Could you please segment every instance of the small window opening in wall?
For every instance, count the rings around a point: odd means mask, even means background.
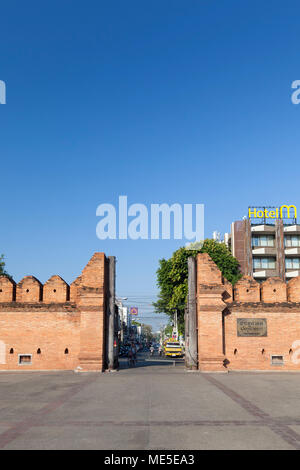
[[[237,355],[238,350],[236,349],[234,349],[234,355]]]
[[[56,293],[56,289],[53,289],[53,292]]]
[[[29,289],[26,289],[27,294],[29,291]]]
[[[262,349],[261,352],[262,355],[266,354],[265,353],[265,349]]]
[[[30,354],[20,354],[19,357],[19,365],[31,365],[32,363],[32,355]]]
[[[273,292],[276,292],[276,289],[273,289]]]
[[[249,292],[249,289],[246,289],[246,292]]]
[[[39,347],[37,350],[37,354],[41,354],[41,349]]]
[[[64,352],[64,354],[69,354],[69,351],[67,347]]]
[[[14,349],[12,347],[10,350],[10,354],[14,354]]]
[[[2,289],[0,289],[0,293],[2,293]]]
[[[291,348],[289,351],[289,355],[292,355],[293,351]]]
[[[281,355],[272,355],[271,358],[271,364],[274,365],[283,365],[284,363],[283,356]]]

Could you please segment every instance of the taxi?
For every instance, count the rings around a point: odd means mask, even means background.
[[[183,355],[183,350],[179,342],[177,341],[169,341],[165,343],[164,352],[164,353],[166,357],[182,357]]]

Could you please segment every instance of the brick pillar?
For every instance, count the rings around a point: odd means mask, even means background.
[[[276,276],[285,281],[285,256],[284,243],[284,239],[283,220],[281,219],[276,219],[275,226],[275,235],[276,257]]]
[[[82,371],[102,371],[104,367],[105,335],[105,294],[106,288],[105,284],[106,274],[106,259],[104,253],[95,253],[87,265],[82,272],[80,283],[78,287],[78,306],[81,313],[80,336],[80,344],[79,365]]]
[[[245,253],[245,274],[249,276],[253,276],[253,267],[252,246],[252,238],[251,225],[251,221],[250,219],[246,219],[244,220],[245,232],[245,243],[244,247]]]
[[[246,219],[241,221],[237,221],[232,224],[232,254],[238,259],[240,266],[241,270],[243,274],[252,276],[253,272],[252,259],[251,231],[251,220]]]
[[[221,272],[207,253],[198,254],[197,261],[197,275],[198,273],[197,292],[198,324],[198,354],[199,362],[198,364],[200,371],[220,371],[225,372],[224,362],[223,327],[223,311],[226,307],[226,303],[223,300],[222,295],[226,289],[223,284]]]

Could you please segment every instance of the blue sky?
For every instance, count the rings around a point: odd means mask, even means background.
[[[55,272],[71,283],[96,250],[118,258],[117,290],[120,295],[132,295],[132,302],[146,301],[156,292],[155,275],[159,258],[167,257],[183,243],[174,240],[142,241],[111,240],[101,241],[96,237],[96,207],[102,203],[117,204],[119,195],[127,195],[130,203],[205,203],[205,235],[210,237],[213,230],[228,231],[231,222],[245,215],[248,205],[293,203],[299,206],[299,144],[300,106],[291,104],[291,82],[300,78],[300,61],[299,46],[300,6],[298,1],[212,0],[90,1],[10,1],[1,5],[0,53],[0,78],[7,84],[7,105],[0,105],[0,127],[1,185],[2,191],[0,249],[6,256],[7,268],[17,282],[25,275],[32,274],[44,282]]]

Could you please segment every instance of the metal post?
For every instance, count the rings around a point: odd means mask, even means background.
[[[192,369],[198,369],[198,357],[197,350],[198,352],[197,323],[196,293],[196,261],[195,257],[188,257],[188,313],[185,317],[186,321],[186,340],[185,363],[187,368]]]
[[[108,320],[107,324],[108,332],[108,369],[114,369],[114,344],[115,322],[115,268],[116,260],[114,256],[108,257],[109,263],[109,291],[108,314]]]
[[[176,308],[174,315],[174,330],[176,338],[177,340],[178,338],[178,312]]]

